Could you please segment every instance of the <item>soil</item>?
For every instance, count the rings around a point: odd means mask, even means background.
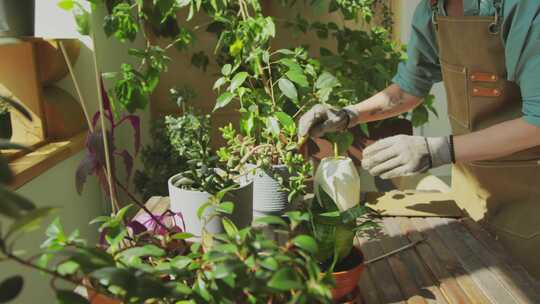
[[[364,262],[364,258],[363,257],[357,250],[353,249],[349,255],[335,266],[334,271],[335,272],[339,272],[351,270],[359,265]],[[325,271],[329,269],[332,263],[332,260],[328,260],[320,264],[321,270]]]

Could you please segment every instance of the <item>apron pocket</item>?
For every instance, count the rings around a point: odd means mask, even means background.
[[[441,61],[444,83],[447,95],[448,105],[448,112],[451,122],[459,124],[460,129],[465,128],[466,131],[470,131],[470,109],[469,105],[470,103],[468,91],[468,73],[465,67],[449,64]]]

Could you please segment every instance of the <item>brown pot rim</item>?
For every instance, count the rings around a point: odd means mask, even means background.
[[[333,275],[341,275],[356,271],[360,268],[364,267],[365,255],[364,257],[363,251],[359,248],[355,246],[353,246],[353,250],[354,250],[358,253],[361,258],[361,262],[359,262],[359,264],[349,269],[342,271],[336,272],[332,272]]]

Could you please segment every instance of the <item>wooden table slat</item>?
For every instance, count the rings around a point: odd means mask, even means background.
[[[376,287],[380,299],[382,303],[404,303],[403,296],[400,288],[396,281],[391,268],[387,260],[386,259],[378,261],[368,265],[366,270],[369,272],[373,281],[379,283]],[[384,254],[384,253],[378,241],[371,241],[360,238],[360,246],[365,256],[366,260],[369,260]]]
[[[419,294],[416,296],[420,296],[428,303],[439,303],[443,304],[448,303],[438,287],[436,280],[419,257],[415,248],[403,251],[401,254],[413,278],[414,278],[419,289]],[[409,240],[400,228],[401,222],[408,221],[408,219],[406,218],[389,217],[384,219],[384,223],[388,233],[391,238],[395,239],[400,248],[410,243]]]
[[[432,229],[430,224],[423,218],[413,218],[411,221],[418,231],[424,234],[427,239],[427,242],[446,268],[455,278],[459,285],[469,298],[469,303],[492,303],[485,294],[471,278],[457,259],[446,246],[434,229]]]
[[[483,245],[483,243],[476,239],[462,223],[455,221],[448,224],[458,235],[462,236],[462,240],[472,251],[476,256],[481,257],[483,262],[494,275],[514,297],[519,303],[540,303],[536,292],[526,292],[531,289],[521,287],[525,287],[521,283],[523,280],[499,258],[493,255],[489,249]]]
[[[424,242],[420,243],[415,247],[421,259],[437,281],[438,285],[445,297],[448,303],[455,304],[469,303],[470,300],[460,286],[454,277],[440,261],[426,240]],[[411,220],[407,218],[400,221],[400,228],[403,234],[407,236],[411,242],[419,241],[425,238],[416,229]]]
[[[471,277],[484,292],[493,303],[515,303],[516,301],[515,297],[511,294],[499,280],[489,269],[485,264],[482,257],[477,255],[461,240],[464,236],[457,235],[450,226],[453,220],[442,218],[430,218],[425,220],[427,220],[437,232],[450,250],[456,255]]]
[[[531,277],[524,267],[506,253],[502,245],[498,242],[483,228],[480,225],[469,218],[465,218],[460,220],[476,239],[481,243],[508,268],[513,272],[512,278],[521,290],[527,293],[529,297],[534,300],[533,303],[540,303],[540,284],[538,281]]]
[[[380,299],[378,293],[377,288],[374,282],[368,269],[365,269],[364,273],[363,273],[359,283],[359,287],[361,296],[364,304],[383,304]]]

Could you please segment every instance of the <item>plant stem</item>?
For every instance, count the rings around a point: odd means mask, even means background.
[[[76,77],[74,71],[72,63],[66,50],[64,44],[61,40],[57,40],[65,60],[71,77],[76,91],[79,98],[79,102],[83,111],[83,113],[87,122],[88,128],[92,133],[93,131],[93,126],[87,109],[86,106],[83,95]]]
[[[97,57],[97,47],[96,43],[95,30],[91,30],[91,36],[92,44],[94,49],[93,56],[93,60],[95,72],[95,79],[98,92],[98,104],[100,115],[101,128],[103,139],[105,159],[106,171],[106,175],[109,188],[111,203],[113,211],[117,211],[118,205],[116,201],[114,189],[112,179],[112,174],[111,157],[109,151],[109,145],[106,128],[105,119],[105,113],[104,109],[100,74],[99,69]]]
[[[47,274],[51,276],[73,284],[77,286],[82,286],[86,288],[95,292],[99,292],[98,290],[91,286],[85,283],[81,280],[76,279],[64,276],[56,272],[46,268],[37,265],[23,259],[17,256],[10,252],[3,250],[2,253],[9,259],[17,263],[29,268],[40,271]]]
[[[173,232],[171,229],[161,222],[161,220],[159,219],[141,202],[129,191],[129,189],[121,183],[115,178],[115,182],[126,195],[139,207],[153,219],[156,223],[156,224],[165,229],[168,233],[172,233]]]
[[[338,145],[335,141],[333,144],[334,154],[335,157],[339,157],[339,150]]]

